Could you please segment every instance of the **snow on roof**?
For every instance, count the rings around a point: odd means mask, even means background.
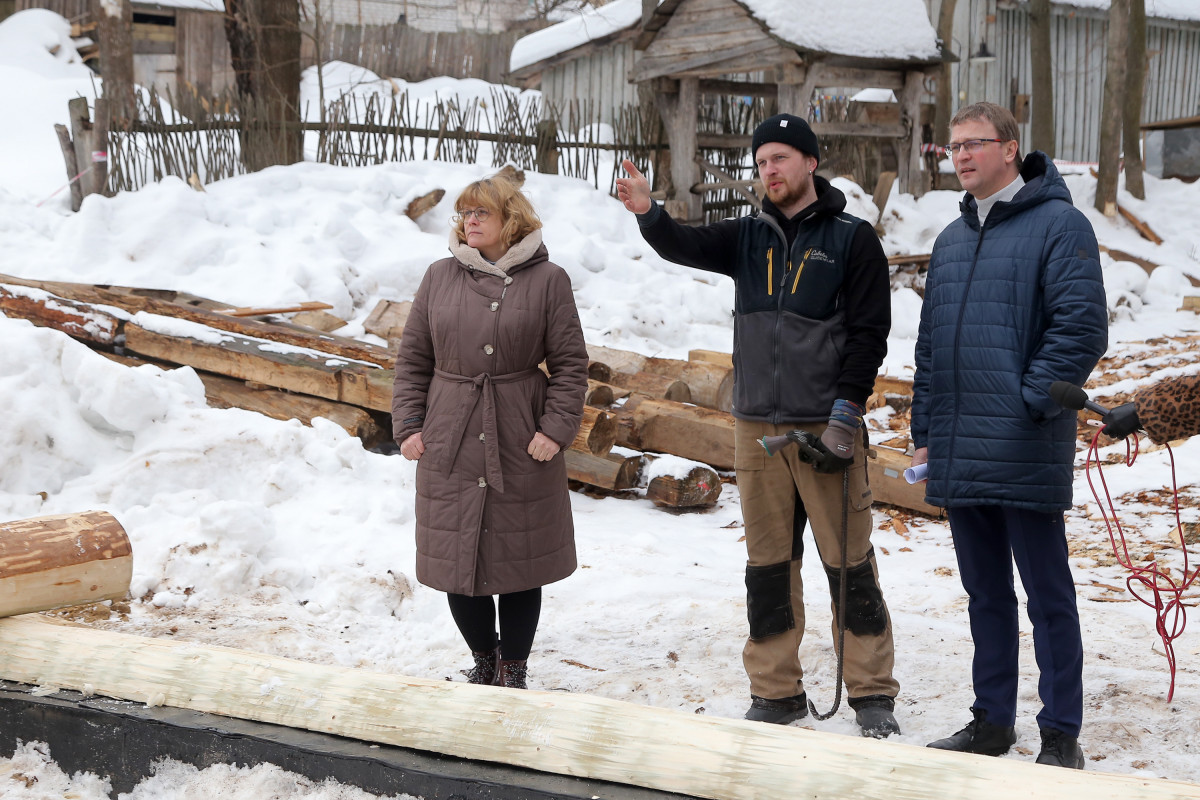
[[[135,0],[137,5],[190,10],[225,12],[224,0]]]
[[[1200,21],[1200,3],[1195,0],[1145,0],[1145,9],[1147,18],[1173,19],[1191,21]],[[1111,4],[1111,0],[1055,0],[1056,4],[1107,11]]]
[[[517,70],[632,26],[640,22],[642,14],[641,0],[615,0],[599,8],[589,7],[577,16],[521,38],[515,43],[510,56],[510,71]]]
[[[940,56],[935,33],[922,0],[737,0],[774,35],[802,49],[866,58],[938,60]],[[640,0],[614,0],[598,9],[590,9],[569,20],[531,34],[518,40],[511,53],[510,70],[515,71],[639,23],[642,13]],[[1190,2],[1194,0],[1156,0],[1160,2]]]
[[[755,17],[764,23],[772,34],[803,49],[864,58],[939,60],[940,56],[936,33],[931,23],[923,0],[761,0],[738,0]]]

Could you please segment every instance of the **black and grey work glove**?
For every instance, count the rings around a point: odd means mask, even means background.
[[[834,403],[829,419],[827,428],[820,439],[826,450],[840,459],[852,462],[855,452],[856,444],[863,422],[864,409],[854,402],[838,398]]]

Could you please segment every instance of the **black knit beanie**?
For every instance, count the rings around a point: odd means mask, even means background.
[[[820,160],[820,152],[817,137],[805,120],[797,116],[784,113],[769,118],[755,128],[752,139],[752,158],[756,156],[758,148],[767,142],[777,142],[789,145],[801,152]]]

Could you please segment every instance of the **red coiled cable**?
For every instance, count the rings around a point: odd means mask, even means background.
[[[1160,568],[1157,558],[1151,555],[1148,564],[1140,566],[1134,564],[1125,539],[1125,534],[1118,517],[1104,477],[1098,443],[1103,427],[1093,437],[1087,456],[1086,471],[1089,486],[1098,504],[1108,531],[1113,551],[1119,563],[1131,573],[1126,582],[1130,594],[1141,602],[1155,610],[1155,628],[1162,640],[1170,672],[1170,685],[1167,700],[1172,701],[1175,686],[1176,662],[1172,642],[1183,633],[1186,625],[1186,610],[1182,601],[1183,595],[1197,579],[1200,569],[1189,573],[1188,552],[1179,512],[1179,501],[1173,453],[1169,445],[1165,445],[1171,464],[1173,509],[1182,551],[1182,579],[1177,583],[1172,577],[1170,571]],[[1138,438],[1135,434],[1126,438],[1126,466],[1133,466],[1139,453]],[[1093,481],[1092,474],[1093,461],[1105,496],[1103,500]]]

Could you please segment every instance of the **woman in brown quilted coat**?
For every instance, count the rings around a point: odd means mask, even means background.
[[[535,211],[515,184],[500,176],[471,183],[457,199],[449,257],[431,264],[418,290],[404,330],[396,367],[392,409],[394,437],[405,458],[416,461],[417,580],[448,595],[450,611],[475,660],[469,682],[526,688],[526,666],[540,614],[542,586],[569,576],[577,565],[563,448],[571,444],[582,418],[588,358],[568,275],[549,260]]]

